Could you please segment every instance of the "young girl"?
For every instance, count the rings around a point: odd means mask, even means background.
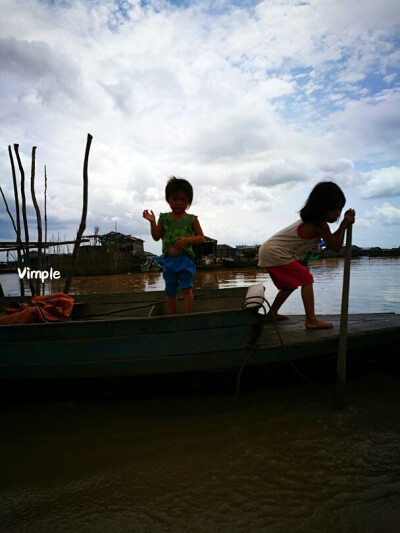
[[[315,186],[300,213],[301,219],[276,234],[261,245],[259,252],[259,267],[265,267],[279,291],[271,307],[269,314],[276,319],[287,319],[287,316],[278,314],[279,309],[289,296],[297,287],[301,286],[301,293],[306,315],[305,320],[306,329],[321,328],[333,328],[333,323],[320,320],[315,316],[314,307],[313,278],[308,269],[301,265],[299,261],[317,244],[323,239],[327,247],[336,252],[340,251],[347,226],[355,221],[355,212],[352,208],[347,211],[337,231],[331,233],[328,223],[336,222],[339,218],[346,201],[345,197],[341,189],[334,182],[321,182]]]
[[[169,314],[177,314],[177,294],[180,289],[183,295],[185,313],[191,313],[193,305],[193,293],[192,289],[195,270],[194,260],[195,256],[192,245],[204,242],[204,235],[197,217],[186,212],[193,200],[193,189],[190,183],[184,179],[173,177],[168,180],[165,191],[165,198],[171,209],[171,213],[161,213],[157,224],[153,211],[144,210],[143,217],[151,223],[151,235],[156,242],[162,237],[162,250],[164,261],[163,275],[165,282],[168,310]]]

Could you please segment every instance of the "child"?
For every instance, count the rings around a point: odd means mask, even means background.
[[[289,296],[297,287],[301,286],[301,293],[306,315],[305,320],[306,329],[327,328],[333,328],[333,323],[320,320],[315,316],[314,307],[313,278],[310,272],[298,262],[323,238],[327,247],[338,253],[341,249],[346,228],[355,221],[355,212],[352,208],[347,211],[337,231],[331,233],[328,223],[336,222],[339,218],[346,201],[345,197],[341,189],[334,182],[321,182],[315,186],[300,213],[301,219],[277,233],[261,245],[259,252],[259,266],[265,267],[279,291],[271,307],[269,314],[274,319],[287,319],[287,316],[278,314],[279,309]]]
[[[156,242],[162,237],[162,251],[164,259],[163,277],[165,281],[168,310],[169,314],[177,314],[177,296],[178,290],[182,291],[184,303],[184,313],[191,313],[193,305],[193,281],[195,270],[194,260],[195,256],[192,245],[200,243],[204,241],[203,231],[196,216],[187,214],[186,210],[190,207],[193,199],[193,189],[190,183],[184,179],[171,177],[166,185],[165,198],[171,209],[171,213],[161,213],[157,225],[153,211],[144,210],[143,217],[151,223],[151,235]]]

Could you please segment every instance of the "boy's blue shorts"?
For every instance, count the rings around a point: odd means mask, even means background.
[[[183,253],[175,256],[167,255],[164,258],[163,276],[165,281],[165,291],[167,297],[172,297],[176,295],[180,289],[192,288],[195,271],[195,266],[194,261],[185,253]]]

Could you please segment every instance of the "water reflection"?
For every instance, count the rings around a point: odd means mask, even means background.
[[[400,258],[365,258],[353,259],[351,266],[351,273],[349,311],[354,313],[371,312],[400,312],[400,285],[398,281]],[[147,272],[104,276],[74,277],[72,282],[69,294],[113,293],[164,290],[163,273]],[[332,258],[312,261],[308,264],[315,281],[314,289],[317,314],[340,313],[344,260]],[[276,289],[265,271],[255,268],[237,270],[224,268],[212,270],[197,270],[194,283],[195,288],[228,288],[238,286],[248,286],[255,283],[264,283],[266,298],[271,302],[276,294]],[[5,295],[19,295],[18,278],[16,274],[2,274],[0,279]],[[304,313],[299,290],[294,292],[281,310],[289,314]],[[63,291],[65,279],[55,280],[46,285],[46,292],[58,292]]]
[[[7,429],[2,438],[0,497],[1,526],[3,531],[85,531],[186,532],[250,532],[255,533],[296,531],[343,532],[370,531],[395,532],[400,518],[400,474],[398,458],[400,428],[398,414],[398,377],[377,375],[361,378],[349,391],[350,408],[342,412],[333,411],[330,403],[332,388],[305,384],[242,393],[232,409],[216,414],[216,407],[230,399],[224,395],[192,395],[185,397],[134,399],[99,401],[17,406],[0,414],[2,426]]]
[[[400,522],[400,474],[398,451],[400,446],[399,397],[399,375],[386,370],[363,376],[348,385],[348,409],[340,412],[332,411],[333,386],[318,387],[299,382],[282,387],[266,385],[266,374],[257,373],[256,385],[246,385],[250,374],[244,373],[243,386],[235,403],[231,404],[235,381],[228,388],[220,374],[213,376],[206,391],[192,378],[184,394],[175,383],[166,397],[155,384],[150,395],[136,396],[131,382],[105,385],[100,395],[93,395],[93,384],[85,384],[85,396],[79,397],[76,384],[65,398],[34,401],[23,384],[24,394],[16,393],[14,384],[3,397],[0,419],[2,434],[0,445],[0,531],[28,531],[193,532],[283,532],[288,531],[395,532]],[[362,259],[352,261],[350,307],[353,312],[400,311],[398,275],[399,259]],[[73,279],[71,294],[163,290],[163,278],[158,272],[126,275],[82,277]],[[309,265],[315,279],[316,305],[318,312],[339,312],[343,264],[342,260],[314,261]],[[265,272],[254,269],[238,271],[226,270],[197,271],[195,287],[228,287],[263,282],[268,297],[272,299],[276,291]],[[296,291],[286,305],[287,312],[302,312],[300,293]],[[17,279],[1,275],[0,279],[6,293]],[[63,290],[63,281],[52,284],[51,291]]]

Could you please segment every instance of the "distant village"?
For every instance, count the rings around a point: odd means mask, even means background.
[[[145,240],[115,231],[102,235],[97,233],[83,237],[74,269],[74,275],[113,274],[144,271],[158,271],[162,269],[162,259],[155,254],[144,249]],[[204,242],[193,247],[196,255],[196,264],[198,268],[216,268],[236,266],[257,266],[257,261],[259,245],[249,246],[244,245],[235,247],[223,244],[219,245],[215,239],[206,237]],[[54,242],[48,250],[45,257],[45,267],[52,268],[60,272],[64,276],[69,269],[71,253],[69,247],[72,243]],[[11,250],[7,255],[7,261],[0,264],[0,272],[5,270],[14,271],[17,267],[17,262],[13,260]],[[35,268],[36,250],[30,250],[30,265]]]
[[[74,268],[74,275],[99,275],[138,272],[160,271],[162,267],[162,259],[155,254],[145,251],[144,246],[145,241],[140,238],[114,231],[101,235],[96,227],[95,235],[84,236]],[[218,244],[216,239],[206,237],[204,242],[194,246],[196,257],[196,265],[198,269],[257,267],[258,257],[259,244],[230,246],[226,244]],[[44,267],[59,271],[64,277],[70,269],[71,255],[68,245],[62,242],[53,242],[46,250]],[[384,249],[378,247],[370,248],[362,248],[352,245],[352,257],[366,256],[371,257],[400,257],[400,248]],[[340,257],[344,255],[344,247],[340,253],[334,253],[320,245],[312,250],[308,257],[309,261],[322,258]],[[7,254],[7,261],[0,262],[0,272],[12,272],[17,270],[17,264],[10,250]],[[30,266],[34,267],[37,253],[33,248],[30,253]]]

